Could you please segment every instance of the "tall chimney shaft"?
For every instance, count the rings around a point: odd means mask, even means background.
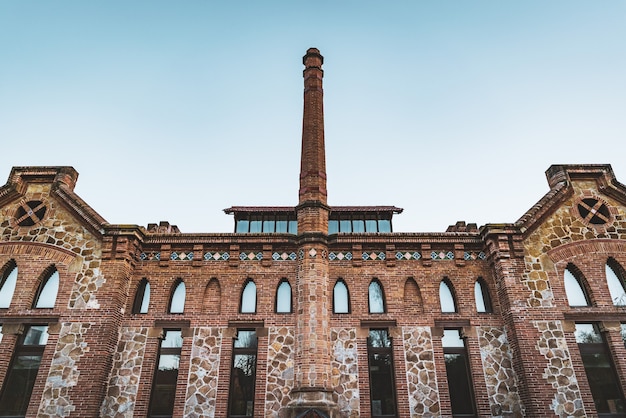
[[[304,101],[300,179],[299,204],[307,202],[319,202],[325,205],[327,201],[324,131],[323,100],[323,93],[322,84],[323,72],[322,68],[323,58],[318,49],[314,48],[309,48],[302,61],[305,66],[303,73],[304,81]]]

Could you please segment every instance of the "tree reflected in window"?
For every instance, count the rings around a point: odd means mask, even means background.
[[[624,284],[624,279],[620,273],[618,276],[618,272],[621,273],[622,268],[613,260],[609,260],[613,263],[609,264],[608,262],[605,266],[605,270],[607,282],[609,289],[612,301],[615,306],[626,306],[626,292]]]
[[[233,343],[233,360],[231,372],[229,398],[229,417],[252,417],[254,413],[254,401],[256,374],[257,344],[257,338],[256,331],[252,330],[239,330],[236,338]]]
[[[371,329],[367,341],[370,390],[371,411],[372,417],[395,417],[397,413],[396,409],[395,380],[393,370],[393,355],[392,342],[386,329]]]
[[[370,284],[368,289],[369,303],[369,313],[384,313],[385,311],[384,297],[383,290],[381,284],[377,280],[373,280]]]
[[[183,343],[181,330],[166,330],[164,333],[164,338],[161,342],[157,362],[158,365],[155,373],[150,402],[150,418],[170,417],[172,416],[175,403],[175,399],[182,343]]]

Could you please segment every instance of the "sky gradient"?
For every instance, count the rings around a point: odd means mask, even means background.
[[[318,47],[325,58],[324,72],[328,200],[330,205],[394,205],[406,209],[393,220],[395,232],[440,232],[460,220],[477,224],[515,222],[549,190],[544,172],[551,164],[610,163],[619,181],[626,181],[626,1],[369,1],[52,1],[0,0],[0,185],[7,180],[12,166],[70,165],[81,174],[75,191],[110,223],[145,225],[165,220],[187,232],[233,232],[233,220],[221,210],[234,205],[297,205],[302,117],[302,57],[309,47]]]

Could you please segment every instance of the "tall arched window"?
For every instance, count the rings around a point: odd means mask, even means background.
[[[276,296],[276,313],[292,313],[292,294],[291,287],[289,283],[285,278],[280,283],[277,289]]]
[[[441,312],[448,313],[453,313],[457,312],[457,308],[456,304],[449,281],[445,279],[440,282],[439,293],[441,309]]]
[[[240,313],[256,313],[256,300],[257,302],[256,285],[252,280],[248,280],[243,289],[241,296]]]
[[[626,293],[623,270],[619,264],[614,260],[610,258],[605,267],[606,277],[612,301],[615,306],[626,306]]]
[[[487,286],[482,278],[478,278],[475,283],[474,289],[474,293],[476,305],[477,312],[482,313],[488,313],[492,312],[492,305]]]
[[[33,306],[35,308],[54,308],[59,286],[59,273],[53,266],[50,271],[45,275],[43,280],[42,280],[35,298]]]
[[[581,281],[574,273],[577,269],[572,265],[568,265],[564,272],[564,284],[569,306],[575,307],[586,306],[591,306],[590,301]]]
[[[344,281],[340,279],[336,283],[333,290],[333,313],[349,313],[350,311],[349,294],[347,286]]]
[[[178,279],[173,289],[173,290],[169,306],[169,313],[182,313],[184,312],[186,296],[186,287],[184,282],[180,279]]]
[[[5,265],[0,276],[0,308],[9,308],[15,290],[18,272],[17,264],[12,260]]]
[[[137,314],[144,314],[148,312],[149,305],[150,299],[150,284],[146,278],[143,278],[140,282],[137,288],[133,305],[132,313]]]
[[[385,311],[384,295],[382,286],[378,280],[375,279],[371,281],[368,289],[369,309],[369,313],[384,313]]]

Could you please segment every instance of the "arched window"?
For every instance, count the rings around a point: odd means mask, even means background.
[[[383,289],[379,281],[375,279],[370,282],[368,291],[369,303],[369,313],[385,313],[385,307]]]
[[[149,305],[150,299],[150,285],[147,279],[143,278],[140,282],[137,288],[133,305],[132,313],[137,314],[144,314],[148,312]]]
[[[174,286],[169,306],[169,313],[184,313],[186,294],[186,287],[184,282],[179,278]]]
[[[248,280],[243,289],[241,296],[240,313],[256,313],[256,303],[257,299],[256,290],[256,285],[252,280]]]
[[[568,265],[564,272],[564,284],[569,306],[575,307],[586,306],[591,306],[587,293],[585,291],[583,284],[577,276],[572,272],[577,270],[574,265]]]
[[[344,281],[340,279],[336,283],[333,290],[333,313],[349,313],[350,309],[349,296],[348,288]]]
[[[53,267],[44,277],[38,289],[33,306],[35,308],[54,308],[59,286],[59,276],[58,271]]]
[[[456,313],[457,311],[456,303],[448,279],[445,279],[440,282],[439,293],[440,298],[441,312],[448,313]]]
[[[482,278],[478,278],[475,283],[474,289],[474,293],[476,305],[477,312],[482,313],[488,313],[492,312],[492,308],[491,301],[486,283],[484,281]]]
[[[291,287],[289,283],[285,278],[280,283],[277,289],[276,296],[276,313],[292,313],[292,294]]]
[[[15,290],[18,272],[17,264],[12,260],[6,264],[0,276],[0,308],[9,308]]]
[[[626,306],[626,293],[623,273],[623,269],[614,259],[610,259],[605,266],[606,277],[612,301],[615,306]]]
[[[219,282],[217,278],[212,278],[209,282],[205,290],[204,300],[203,307],[204,312],[216,315],[220,314],[221,310],[221,287]]]

